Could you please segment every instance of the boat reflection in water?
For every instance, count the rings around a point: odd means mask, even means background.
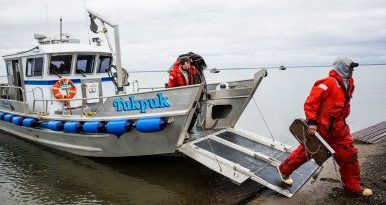
[[[226,178],[219,175],[203,166],[199,166],[196,162],[186,157],[155,157],[115,158],[87,158],[69,154],[64,154],[55,150],[37,146],[4,133],[0,133],[0,183],[2,204],[233,204],[257,194],[262,190],[258,185],[251,181],[240,186],[234,184]]]

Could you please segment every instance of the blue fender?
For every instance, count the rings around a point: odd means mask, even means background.
[[[64,123],[64,131],[67,132],[73,133],[77,133],[82,131],[82,123],[78,121],[69,121]]]
[[[136,127],[137,131],[145,133],[156,132],[161,131],[164,129],[165,129],[167,123],[165,119],[162,117],[159,117],[155,118],[149,118],[139,119],[136,123]]]
[[[12,119],[14,115],[10,114],[5,114],[4,119],[4,120],[8,122],[12,122]]]
[[[1,112],[0,113],[0,120],[4,120],[4,118],[7,113]]]
[[[129,120],[116,120],[114,121],[109,121],[106,125],[106,127],[107,133],[112,134],[113,134],[119,137],[126,132],[129,132],[133,127],[133,122]]]
[[[105,130],[105,123],[98,121],[88,121],[90,122],[85,122],[83,125],[83,131],[89,133],[97,133],[104,132]]]
[[[22,123],[23,126],[28,127],[33,127],[37,126],[37,122],[39,122],[35,119],[31,118],[25,118]]]
[[[22,124],[24,117],[18,116],[14,116],[12,119],[12,123],[16,125],[22,125]]]
[[[62,121],[58,121],[54,120],[55,121],[49,121],[47,127],[49,129],[55,131],[62,131],[63,129],[63,123]]]

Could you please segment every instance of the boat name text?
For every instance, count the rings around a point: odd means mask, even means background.
[[[153,109],[164,108],[169,107],[171,106],[168,100],[168,97],[164,97],[162,93],[157,93],[157,98],[149,99],[141,99],[137,100],[132,96],[130,96],[128,100],[124,101],[122,98],[118,98],[113,101],[113,105],[116,109],[117,112],[126,111],[140,110],[140,113],[146,113],[146,112],[148,108]]]

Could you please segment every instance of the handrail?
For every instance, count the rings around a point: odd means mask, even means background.
[[[65,102],[74,101],[86,100],[97,99],[103,99],[105,98],[116,97],[129,95],[131,94],[125,94],[123,95],[107,96],[96,97],[88,98],[82,98],[66,99],[36,99],[33,101],[45,101],[43,102],[50,101],[67,101]]]
[[[0,86],[0,87],[9,88],[19,88],[23,91],[25,90],[21,87],[15,86]]]
[[[36,101],[74,101],[83,100],[100,99],[116,97],[120,97],[129,96],[137,93],[129,93],[127,94],[114,95],[108,96],[95,97],[89,98],[82,98],[64,99],[51,99],[33,100]],[[188,87],[197,87],[201,85],[199,84],[193,84],[195,85],[182,86],[178,87],[168,88],[166,89],[169,90],[180,89]],[[151,92],[152,91],[147,91],[147,92]],[[161,87],[165,89],[167,88]],[[146,91],[145,92],[142,93],[146,93]]]
[[[140,87],[139,82],[138,80],[134,80],[132,83],[133,93],[137,93],[141,90],[149,90],[162,89],[166,87]],[[138,86],[135,86],[136,85]]]
[[[34,99],[33,102],[33,108],[32,112],[35,112],[35,104],[38,102],[43,102],[43,104],[45,108],[45,112],[48,113],[48,103],[51,102],[66,102],[81,101],[81,111],[79,115],[82,116],[83,114],[83,112],[84,104],[86,100],[97,99],[102,99],[119,96],[126,96],[124,95],[117,95],[115,96],[105,96],[89,98],[85,98],[67,99]],[[65,106],[63,105],[66,103],[63,103],[62,106],[62,115],[64,115]]]
[[[3,88],[12,89],[10,88],[15,89],[20,89],[21,93],[23,97],[23,101],[21,102],[26,102],[26,101],[25,97],[26,98],[24,90],[22,87],[14,86],[0,86],[0,88]],[[16,97],[16,93],[15,95],[15,99],[12,100],[20,101],[21,100],[17,100]],[[7,94],[10,98],[9,91],[10,90],[8,90]]]
[[[139,90],[139,81],[138,80],[134,80],[132,83],[133,91],[133,93],[137,93]],[[135,84],[137,84],[137,88],[135,91]]]
[[[108,96],[104,96],[88,98],[84,98],[66,99],[34,99],[33,102],[33,108],[32,112],[35,112],[35,103],[38,102],[44,102],[45,108],[45,112],[48,113],[48,102],[70,102],[77,101],[81,101],[81,105],[80,108],[81,110],[80,115],[82,118],[83,114],[83,108],[86,106],[84,105],[87,100],[98,99],[103,101],[103,99],[118,97],[123,97],[133,95],[133,93],[129,94],[125,94]],[[196,84],[194,85],[183,86],[186,88],[187,87],[193,87],[200,86],[200,84]],[[183,87],[176,87],[174,88],[168,88],[168,90],[180,89]],[[64,103],[63,103],[62,108],[62,115],[65,108]],[[151,91],[144,91],[146,92],[142,92],[142,93],[153,92]]]
[[[35,90],[37,90],[37,89],[41,91],[41,95],[43,100],[44,98],[44,93],[42,88],[40,87],[36,87],[31,90],[33,94],[33,100],[37,100],[35,98]],[[35,110],[35,103],[33,103],[33,110]],[[43,101],[43,105],[44,107],[44,103]]]
[[[166,87],[164,87],[138,87],[138,91],[141,90],[149,90],[162,89]]]

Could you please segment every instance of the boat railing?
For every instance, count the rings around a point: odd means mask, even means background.
[[[0,98],[3,99],[19,101],[25,102],[25,93],[23,88],[22,87],[14,86],[5,86],[1,85],[0,88]],[[21,91],[19,92],[22,96],[22,100],[19,100],[17,96],[18,91]],[[11,97],[10,91],[11,89],[16,91],[15,92],[13,96],[12,95]],[[12,98],[13,97],[13,100]]]
[[[85,105],[88,100],[96,100],[94,99],[102,100],[104,103],[104,99],[116,97],[121,97],[126,96],[131,94],[121,94],[123,95],[105,96],[86,98],[64,99],[34,99],[33,102],[33,108],[32,112],[35,113],[44,113],[48,114],[48,104],[50,103],[57,102],[61,102],[62,104],[62,111],[61,109],[62,116],[66,115],[64,114],[66,109],[69,109],[70,111],[74,108],[67,106],[71,104],[71,102],[76,102],[81,101],[81,105],[77,107],[74,109],[80,108],[80,111],[79,116],[82,117],[85,115],[84,111]],[[37,112],[35,104],[39,102],[43,102],[43,110],[38,111]],[[72,115],[71,111],[70,114],[71,115]]]
[[[138,91],[143,90],[151,90],[151,91],[160,89],[164,89],[166,87],[140,87],[139,86]]]
[[[52,105],[54,102],[61,103],[61,115],[64,116],[78,116],[82,118],[83,117],[91,117],[98,113],[99,110],[109,98],[125,97],[128,96],[133,95],[133,93],[128,93],[126,94],[113,95],[107,96],[93,97],[85,98],[63,99],[34,99],[32,103],[33,103],[32,108],[33,108],[31,112],[43,115],[49,115],[49,103]],[[97,107],[92,105],[91,108],[96,108],[96,112],[92,111],[90,113],[87,109],[90,103],[86,102],[90,100],[95,100],[97,99],[102,103]],[[41,110],[37,110],[36,103],[40,103],[38,102],[43,102],[43,106]],[[80,100],[80,105],[76,103],[77,107],[71,107],[70,104],[75,104],[75,102],[79,102]],[[168,88],[168,90],[179,89],[183,89],[183,87],[177,87],[173,88]],[[185,87],[189,87],[194,86],[192,87],[199,86],[200,85],[190,85]],[[142,93],[153,92],[151,91],[143,91],[145,92],[140,92]],[[80,111],[80,113],[78,114],[72,114],[77,112]],[[65,114],[65,113],[69,113],[70,114]],[[157,88],[161,89],[161,87]]]
[[[42,88],[40,87],[36,87],[31,90],[31,91],[33,95],[33,99],[35,102],[36,98],[35,91],[38,90],[40,90],[41,95],[41,99],[44,99],[44,93]],[[33,110],[35,110],[35,103],[33,103]],[[42,102],[43,104],[44,107],[44,102]]]
[[[139,90],[139,81],[138,80],[134,80],[132,83],[133,93],[137,93]]]
[[[62,111],[61,109],[62,116],[64,116],[65,110],[68,109],[70,110],[70,115],[72,115],[71,109],[73,109],[72,107],[68,107],[68,105],[72,102],[76,102],[81,101],[81,105],[78,107],[75,108],[80,108],[80,111],[79,116],[83,118],[84,114],[85,102],[87,102],[87,100],[96,100],[94,99],[102,100],[113,97],[121,96],[125,96],[123,95],[117,95],[115,96],[106,96],[87,98],[65,99],[34,99],[33,102],[33,108],[32,112],[35,113],[48,113],[48,105],[51,101],[51,105],[54,102],[61,102],[62,104]],[[39,102],[43,102],[43,110],[38,111],[37,112],[35,104]]]
[[[132,83],[133,93],[137,93],[142,90],[142,91],[146,91],[150,90],[151,91],[160,89],[164,89],[166,87],[140,87],[139,81],[138,80],[134,80]]]

